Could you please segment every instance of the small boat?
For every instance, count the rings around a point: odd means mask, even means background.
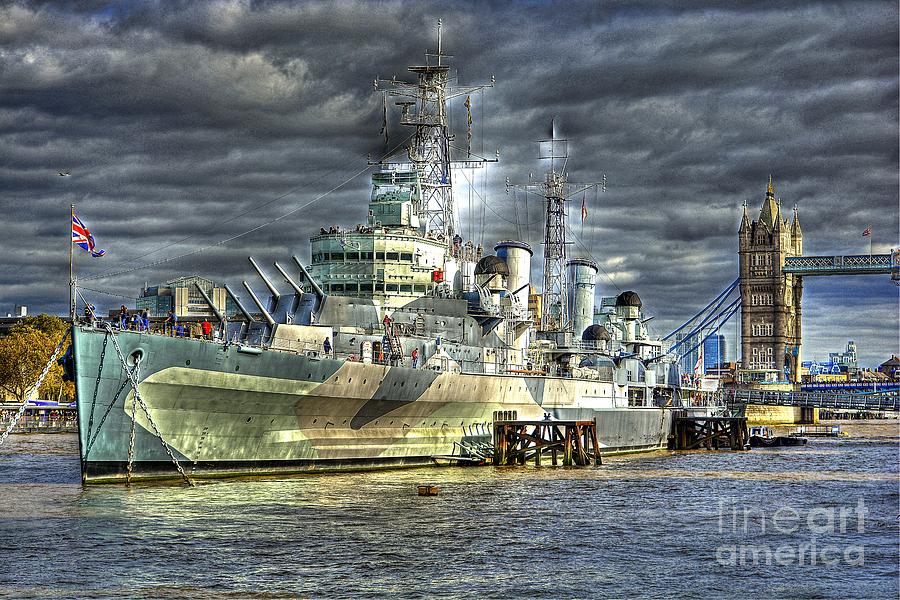
[[[794,436],[789,437],[785,436],[774,436],[772,430],[766,426],[755,426],[750,428],[750,432],[749,442],[751,447],[756,448],[795,446],[805,445],[808,439]]]
[[[848,437],[848,433],[841,431],[840,425],[825,425],[823,426],[798,426],[795,432],[790,433],[791,437],[813,436],[818,437]]]

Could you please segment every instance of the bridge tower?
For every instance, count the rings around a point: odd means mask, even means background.
[[[758,220],[750,220],[745,201],[739,233],[741,312],[741,369],[749,372],[750,378],[760,380],[775,376],[778,380],[796,383],[800,381],[801,313],[802,277],[783,271],[786,257],[802,256],[802,237],[797,208],[794,208],[792,222],[783,217],[780,202],[776,201],[771,175]]]

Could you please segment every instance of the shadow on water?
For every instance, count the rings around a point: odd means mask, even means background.
[[[10,447],[0,448],[0,594],[16,597],[282,597],[291,595],[341,597],[681,597],[712,596],[897,597],[898,438],[813,440],[803,448],[723,452],[667,453],[609,458],[601,468],[449,468],[300,476],[284,479],[202,481],[194,488],[178,485],[99,486],[83,488],[79,481],[75,436],[16,436]],[[833,549],[838,563],[828,566],[795,560],[766,564],[764,550],[795,550],[810,542]],[[797,530],[786,533],[772,520],[778,511],[795,511]],[[864,548],[865,565],[850,565],[843,552],[852,547]],[[426,482],[441,487],[438,497],[418,497],[415,486]],[[861,500],[867,512],[861,532],[853,512]],[[828,510],[834,517],[842,507],[848,515],[842,531],[839,517],[827,528]],[[743,546],[757,550],[757,560],[739,558]]]

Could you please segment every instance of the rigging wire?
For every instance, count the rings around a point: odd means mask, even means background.
[[[219,241],[182,254],[162,259],[145,264],[121,270],[83,278],[87,281],[107,278],[130,273],[147,268],[156,266],[198,254],[212,248],[217,247],[248,235],[283,219],[311,205],[342,187],[370,169],[373,165],[368,165],[329,190],[309,201],[277,217],[243,232]]]
[[[413,137],[414,133],[408,136],[383,155],[376,161],[357,172],[336,186],[306,203],[299,206],[273,219],[238,234],[219,241],[185,253],[129,268],[86,277],[82,278],[82,281],[98,280],[130,273],[201,253],[209,249],[217,247],[250,234],[281,220],[311,205],[344,186],[385,159],[389,157]],[[305,186],[300,186],[262,205],[264,206],[283,198]],[[329,174],[334,173],[333,169]]]
[[[220,226],[231,222],[239,218],[266,207],[284,198],[305,187],[313,185],[337,172],[340,168],[336,168],[315,179],[293,188],[286,192],[223,221],[217,222]],[[122,259],[116,262],[130,262],[139,258],[145,258],[151,255],[168,249],[198,236],[200,234],[194,233],[185,237],[166,245],[146,253],[128,258]]]
[[[616,283],[612,277],[602,266],[599,261],[594,258],[593,254],[574,231],[569,227],[569,231],[584,251],[587,252],[588,256],[597,266],[602,273],[619,292],[623,291],[621,287]]]

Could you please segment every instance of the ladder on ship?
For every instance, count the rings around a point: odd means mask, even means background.
[[[386,316],[383,322],[385,330],[385,336],[389,344],[391,364],[394,364],[398,361],[402,361],[403,355],[402,345],[400,339],[396,334],[393,320]]]

